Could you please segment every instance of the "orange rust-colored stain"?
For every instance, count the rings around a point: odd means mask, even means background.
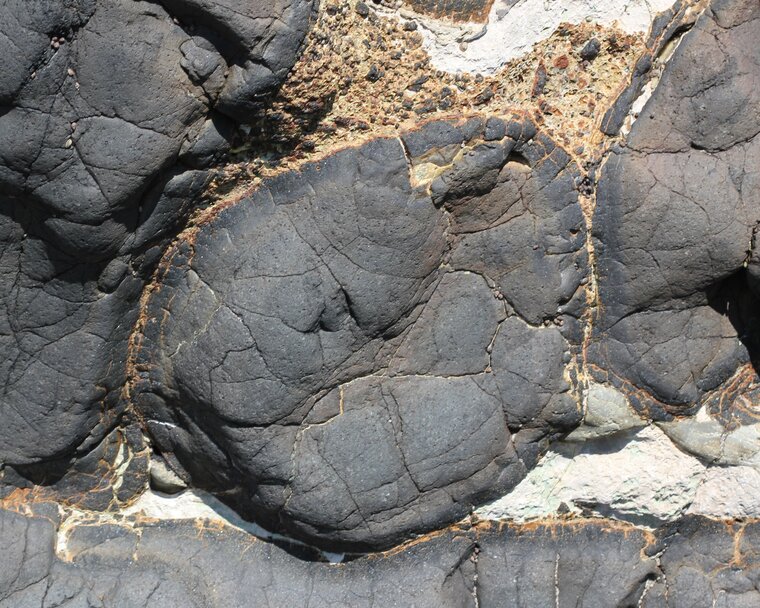
[[[523,523],[491,521],[481,521],[474,527],[478,533],[489,533],[495,530],[499,532],[507,529],[518,535],[530,535],[546,534],[556,539],[569,534],[574,534],[585,528],[593,527],[603,532],[623,534],[624,539],[635,533],[641,535],[644,542],[652,545],[656,539],[652,532],[639,528],[632,524],[617,520],[569,516],[565,517],[557,516]]]

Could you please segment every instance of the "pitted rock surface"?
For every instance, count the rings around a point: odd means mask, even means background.
[[[381,547],[465,516],[473,506],[514,486],[546,448],[548,440],[573,428],[580,418],[567,367],[578,344],[577,318],[586,268],[584,224],[568,156],[526,121],[474,118],[460,122],[434,122],[395,139],[382,139],[335,154],[268,181],[185,233],[164,257],[146,311],[137,403],[161,452],[172,455],[197,485],[220,493],[241,512],[327,547]]]

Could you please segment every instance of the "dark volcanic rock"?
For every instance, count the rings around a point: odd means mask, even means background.
[[[760,219],[760,194],[756,171],[760,157],[760,87],[760,53],[753,41],[760,35],[760,10],[754,2],[728,1],[714,3],[682,42],[630,133],[626,147],[613,152],[602,170],[593,225],[601,306],[590,351],[592,360],[611,377],[622,379],[641,391],[639,396],[675,413],[698,402],[708,392],[721,386],[737,369],[756,357],[758,344],[757,299],[753,283],[755,231]]]
[[[758,602],[757,522],[729,525],[691,516],[675,528],[649,533],[619,522],[596,520],[475,529],[469,532],[448,531],[393,552],[364,556],[338,565],[312,560],[295,546],[278,547],[228,527],[215,528],[201,521],[169,522],[153,525],[86,524],[60,529],[62,523],[53,504],[34,505],[35,516],[0,509],[0,549],[9,568],[0,569],[0,608],[59,608],[125,606],[132,608],[159,606],[288,608],[292,606],[333,607],[413,606],[419,608],[494,608],[507,605],[517,608],[543,608],[547,606],[594,608],[625,607],[665,608],[726,606],[731,608],[754,607]]]
[[[251,110],[285,75],[296,59],[312,9],[311,2],[248,3],[241,10],[237,2],[100,0],[10,0],[0,4],[0,51],[4,61],[0,74],[0,414],[0,463],[24,465],[42,460],[67,458],[75,450],[85,452],[101,439],[120,413],[129,335],[137,319],[137,303],[149,265],[141,252],[175,227],[193,205],[209,176],[204,169],[228,148],[233,121],[252,118]]]
[[[327,25],[357,28],[344,46],[321,27],[313,34],[305,69],[265,113],[259,113],[294,65],[315,10],[315,0],[2,0],[0,4],[0,509],[0,608],[307,606],[474,608],[741,607],[760,606],[760,526],[750,484],[757,482],[760,337],[760,136],[760,6],[756,0],[713,0],[705,10],[685,0],[656,18],[628,85],[600,123],[602,133],[619,136],[645,83],[658,84],[627,136],[582,167],[526,116],[446,118],[383,138],[398,116],[355,118],[357,101],[325,92],[326,57],[341,57],[342,95],[354,81],[376,93],[385,80],[401,111],[414,93],[437,91],[454,108],[447,80],[420,59],[407,71],[401,55],[421,57],[419,36],[406,34],[403,54],[393,29],[362,2],[329,6]],[[255,122],[256,150],[273,152],[264,118],[316,137],[298,141],[287,166],[233,199],[208,186],[229,151],[238,150],[240,123]],[[546,50],[570,44],[553,66],[579,55],[595,79],[615,70],[632,48],[599,26],[562,26]],[[485,22],[492,0],[404,0],[402,4],[428,16]],[[513,84],[488,77],[457,75],[458,96],[484,108],[501,108]],[[310,152],[346,139],[320,139],[326,116],[343,135],[366,130],[365,143],[319,156]],[[533,95],[562,91],[548,57],[537,58]],[[602,513],[644,522],[667,501],[674,520],[655,531],[603,518]],[[601,479],[571,478],[561,461],[584,458]],[[550,518],[519,525],[507,517],[540,517],[564,490],[574,495]],[[555,128],[562,114],[543,100],[536,118]],[[647,466],[663,453],[663,484],[652,489]],[[584,421],[584,427],[538,467],[548,447]],[[437,108],[429,98],[416,105],[417,115]],[[611,461],[624,471],[617,478],[602,469]],[[594,213],[590,238],[581,206]],[[743,518],[718,522],[691,513]],[[619,448],[631,459],[604,459]],[[678,453],[667,437],[700,459]],[[204,193],[218,198],[201,211]],[[564,142],[584,135],[559,132]]]
[[[516,608],[533,608],[550,606],[587,608],[632,607],[645,595],[647,584],[659,575],[656,559],[647,555],[647,549],[654,539],[651,534],[617,522],[584,520],[579,522],[537,524],[523,527],[516,525],[487,532],[479,536],[478,581],[477,594],[480,607],[510,606]]]
[[[591,38],[582,48],[579,53],[582,60],[592,61],[599,55],[601,48],[601,44],[597,38]]]
[[[735,608],[747,608],[760,604],[760,566],[757,549],[760,538],[760,526],[759,522],[734,523],[719,522],[697,517],[687,517],[677,525],[676,530],[663,533],[665,545],[665,550],[660,560],[662,576],[648,591],[640,606],[647,608],[659,607],[676,608],[685,607],[708,608],[721,606]]]
[[[376,555],[336,565],[302,559],[271,543],[266,543],[228,527],[215,531],[199,529],[192,521],[134,528],[116,525],[81,526],[69,531],[62,546],[62,537],[56,538],[56,519],[45,512],[38,517],[26,517],[3,509],[0,513],[0,551],[13,567],[0,570],[0,608],[128,606],[134,608],[160,606],[175,607],[249,607],[285,608],[290,606],[329,607],[415,606],[419,608],[465,608],[474,607],[474,541],[466,535],[448,533],[394,555]]]
[[[503,134],[485,141],[486,121],[476,118],[461,123],[433,122],[398,139],[378,139],[266,181],[249,195],[210,215],[178,240],[164,258],[155,289],[142,316],[147,319],[138,364],[141,374],[136,399],[157,446],[200,486],[220,493],[245,515],[330,548],[383,547],[464,516],[474,506],[515,486],[553,437],[574,427],[580,416],[564,369],[578,340],[577,318],[586,268],[583,222],[568,156],[527,122],[488,121],[488,132]]]

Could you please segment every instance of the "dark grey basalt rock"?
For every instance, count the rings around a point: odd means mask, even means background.
[[[227,200],[184,225],[241,122],[248,121],[293,65],[313,12],[312,1],[262,3],[227,0],[6,0],[0,7],[0,327],[0,608],[106,606],[240,606],[623,607],[758,606],[758,521],[716,521],[689,515],[655,532],[605,519],[568,518],[527,524],[454,523],[491,498],[507,493],[534,467],[552,441],[578,426],[581,419],[578,370],[625,389],[640,412],[659,420],[703,406],[729,428],[756,421],[754,408],[733,406],[736,397],[756,399],[760,283],[758,162],[760,158],[760,8],[755,0],[715,0],[684,39],[624,145],[611,151],[601,170],[592,232],[599,307],[586,326],[587,240],[576,186],[582,178],[567,154],[523,116],[436,121],[394,138],[377,138],[270,178],[238,200]],[[313,546],[275,535],[270,543],[192,511],[197,519],[148,522],[123,510],[152,484],[153,490],[209,489],[247,518]],[[647,52],[600,128],[617,134],[661,50],[692,22],[687,2],[655,21]],[[463,3],[459,9],[472,15],[490,3]],[[727,442],[706,424],[705,441]],[[416,3],[435,12],[451,2]],[[342,551],[350,553],[341,564],[325,563]],[[752,433],[734,440],[751,448]]]
[[[685,516],[679,523],[650,532],[608,520],[586,520],[507,527],[478,535],[477,594],[479,607],[508,606],[527,608],[550,606],[596,608],[621,607],[672,608],[724,606],[734,608],[755,606],[759,603],[757,545],[760,526],[757,521],[739,523],[716,521],[701,517]]]
[[[55,505],[35,504],[33,516],[0,509],[0,549],[10,568],[0,569],[0,608],[60,608],[122,606],[133,608],[158,606],[287,608],[291,606],[333,607],[413,606],[419,608],[494,608],[507,605],[522,608],[564,607],[599,608],[641,606],[647,608],[754,607],[758,601],[758,522],[728,524],[690,516],[675,527],[648,532],[611,520],[594,520],[448,531],[393,552],[366,556],[335,565],[313,560],[293,548],[260,541],[230,527],[216,528],[192,521],[155,524],[81,524],[63,530]]]
[[[758,302],[754,287],[755,230],[760,220],[760,194],[756,171],[760,157],[760,87],[760,53],[753,42],[760,33],[760,9],[755,2],[734,1],[714,2],[681,43],[655,91],[634,124],[625,148],[613,151],[603,168],[599,184],[593,231],[601,309],[595,322],[590,354],[601,375],[629,383],[641,403],[650,405],[652,414],[659,417],[699,404],[701,399],[758,356]],[[745,366],[745,374],[754,378],[754,370]]]
[[[661,576],[649,589],[640,605],[644,608],[662,607],[673,608],[689,607],[700,608],[722,607],[749,608],[760,604],[760,572],[757,557],[757,547],[760,540],[760,525],[757,521],[728,523],[691,516],[687,516],[670,531],[662,530],[660,549],[665,549],[660,559]]]
[[[477,598],[479,607],[509,606],[516,608],[533,608],[548,606],[593,608],[634,607],[646,594],[648,585],[660,575],[657,562],[650,552],[651,537],[647,532],[616,522],[600,520],[585,520],[581,522],[556,522],[524,526],[514,525],[480,535],[479,542]]]
[[[270,180],[185,233],[166,254],[146,309],[135,399],[158,449],[198,486],[215,491],[246,516],[333,550],[384,547],[465,516],[473,506],[513,488],[545,449],[549,440],[575,427],[580,417],[566,368],[579,341],[578,320],[586,270],[584,226],[568,156],[526,121],[474,118],[460,123],[433,122],[398,139],[380,139],[343,151]]]
[[[0,549],[13,567],[0,570],[0,608],[128,606],[134,608],[159,606],[210,607],[250,607],[284,608],[290,606],[330,607],[415,606],[421,608],[466,608],[474,606],[474,540],[467,534],[448,533],[394,555],[371,556],[339,565],[309,560],[230,528],[215,531],[200,529],[191,521],[133,528],[109,524],[77,527],[67,534],[65,548],[56,534],[58,524],[54,508],[30,518],[10,511],[0,510]]]
[[[313,9],[311,0],[284,3],[156,2],[133,0],[7,0],[0,5],[2,67],[0,71],[0,414],[0,464],[23,465],[85,453],[100,441],[121,413],[128,337],[137,319],[137,301],[156,254],[151,248],[168,236],[189,212],[209,179],[208,167],[226,151],[236,121],[252,119],[256,104],[282,80],[298,55]]]

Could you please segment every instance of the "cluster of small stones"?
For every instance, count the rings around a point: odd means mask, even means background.
[[[538,41],[531,53],[509,63],[496,74],[450,73],[435,68],[423,46],[416,19],[412,18],[401,21],[379,14],[360,3],[331,1],[323,3],[318,19],[309,34],[302,57],[270,104],[232,155],[217,183],[222,193],[248,178],[264,177],[341,148],[381,136],[393,136],[421,121],[480,113],[503,115],[517,110],[527,114],[570,153],[584,163],[593,160],[599,138],[596,124],[632,75],[636,61],[645,48],[645,34],[627,34],[619,30],[590,23],[564,25],[545,40]]]

